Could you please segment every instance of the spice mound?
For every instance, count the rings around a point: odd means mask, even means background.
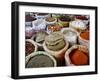
[[[44,42],[45,38],[48,34],[46,32],[42,31],[40,32],[39,32],[36,34],[35,41],[38,43],[42,44]]]
[[[57,65],[56,60],[55,58],[48,53],[47,52],[39,51],[37,52],[31,53],[30,55],[26,56],[26,68],[36,68],[39,67],[37,68],[42,67],[55,67]]]
[[[27,65],[27,68],[32,68],[35,67],[33,68],[38,67],[49,67],[54,65],[52,61],[48,56],[44,55],[37,55],[33,57],[32,57],[29,61]]]
[[[82,38],[86,40],[89,40],[89,32],[87,31],[83,32],[82,31],[80,35],[81,37]]]
[[[56,25],[50,25],[49,27],[48,25],[48,30],[53,31],[53,32],[56,31],[60,31],[62,28],[62,26]]]
[[[69,42],[71,46],[72,45],[73,45],[77,43],[77,38],[78,32],[71,28],[65,28],[60,31],[64,34],[65,40]]]
[[[47,20],[45,21],[51,22],[55,21],[55,18],[50,17],[45,19]]]
[[[87,54],[84,52],[80,50],[76,49],[74,49],[70,54],[69,56],[72,63],[72,64],[79,65],[88,65],[89,63],[89,59],[88,54]]]
[[[85,30],[87,28],[84,22],[80,20],[78,20],[70,22],[70,27],[81,30]]]
[[[33,52],[34,52],[35,48],[35,46],[30,42],[26,41],[25,44],[26,44],[25,48],[25,52],[26,56]]]
[[[63,49],[64,48],[66,44],[62,33],[58,32],[53,32],[45,38],[45,42],[48,49],[53,51],[57,51]]]
[[[85,16],[77,15],[79,16],[76,16],[77,19],[83,20],[87,20],[89,19]]]
[[[71,21],[71,18],[68,16],[62,16],[59,18],[60,20],[65,22],[66,21]]]

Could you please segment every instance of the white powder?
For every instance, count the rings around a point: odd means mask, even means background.
[[[73,21],[70,23],[70,27],[71,26],[78,29],[83,29],[83,30],[87,28],[84,22],[80,20],[76,20],[78,21]]]

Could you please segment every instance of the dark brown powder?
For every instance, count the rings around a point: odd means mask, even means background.
[[[25,45],[26,43],[25,50],[26,56],[33,52],[34,52],[35,48],[35,46],[31,43],[27,41],[26,41]]]

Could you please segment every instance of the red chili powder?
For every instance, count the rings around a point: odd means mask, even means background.
[[[79,35],[84,39],[87,40],[89,40],[89,32],[87,31],[83,32]]]
[[[72,63],[72,64],[79,65],[88,65],[89,63],[89,56],[85,53],[77,49],[76,49],[72,51],[70,55],[70,59]]]

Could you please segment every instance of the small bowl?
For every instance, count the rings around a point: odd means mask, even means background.
[[[49,17],[50,18],[46,18],[45,21],[47,25],[51,25],[56,24],[57,20],[57,18]],[[54,19],[53,21],[50,21],[51,18],[51,20]]]
[[[69,23],[71,20],[72,19],[68,16],[63,16],[59,17],[58,21],[59,25],[65,27],[69,27]],[[62,19],[62,20],[61,21],[61,19]]]
[[[38,52],[35,52],[27,56],[25,60],[26,68],[40,68],[40,67],[56,67],[57,65],[56,59],[53,56],[46,52],[43,52],[43,51],[38,51]],[[37,59],[34,59],[33,63],[31,62],[31,65],[28,64],[31,59],[31,58],[35,57],[36,58],[36,56],[38,56]],[[41,61],[34,64],[34,61],[36,61],[36,60],[39,61],[40,60]],[[42,59],[40,59],[40,56],[42,56],[41,58],[43,58],[43,60]],[[50,62],[51,61],[53,62],[53,66],[52,63]],[[45,60],[43,56],[45,56]],[[32,64],[34,64],[33,67]],[[49,61],[49,63],[47,63]],[[51,65],[49,65],[51,63]],[[46,59],[47,59],[47,62]],[[48,58],[48,59],[47,58]],[[34,66],[35,65],[35,66]]]

